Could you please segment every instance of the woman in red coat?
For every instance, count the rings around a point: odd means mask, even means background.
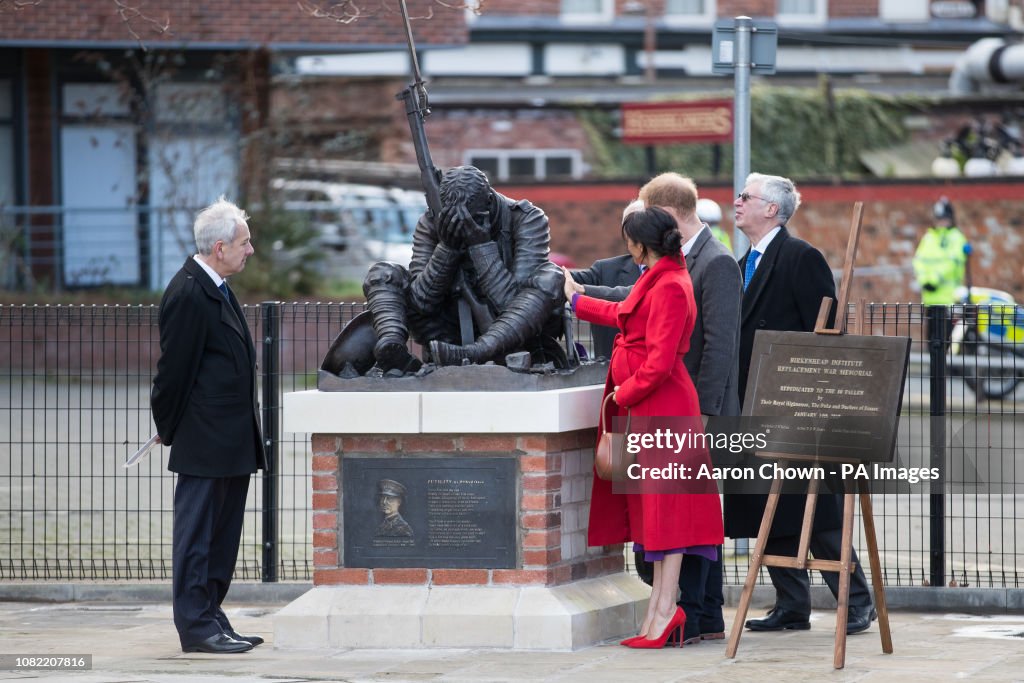
[[[647,267],[624,302],[615,303],[581,295],[571,277],[567,277],[565,290],[579,318],[592,323],[620,328],[612,352],[605,393],[614,392],[611,417],[630,412],[633,417],[695,417],[685,423],[698,425],[699,405],[696,390],[682,362],[694,326],[695,312],[692,284],[680,254],[683,240],[671,215],[655,207],[631,213],[623,222],[622,232],[634,263]],[[681,487],[662,493],[641,485],[623,493],[613,492],[612,483],[594,476],[588,532],[588,545],[599,546],[632,541],[654,564],[654,581],[647,613],[638,636],[622,642],[632,647],[661,647],[672,632],[681,632],[686,615],[675,604],[679,573],[684,552],[714,557],[723,539],[722,512],[718,493],[680,493]],[[696,455],[696,462],[711,464],[706,449]]]

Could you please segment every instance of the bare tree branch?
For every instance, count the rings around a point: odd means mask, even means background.
[[[440,0],[433,0],[439,5],[448,9],[457,10],[468,10],[477,15],[481,15],[484,11],[487,0],[467,0],[464,2],[458,4],[454,4]]]
[[[27,7],[39,5],[43,0],[0,0],[0,11],[18,11]]]
[[[376,0],[377,8],[373,10],[367,8],[366,4],[374,4],[374,0],[368,0],[358,3],[354,0],[343,0],[339,2],[320,2],[308,0],[297,0],[297,4],[300,10],[315,18],[325,19],[344,24],[351,24],[361,18],[377,15],[381,10],[396,14],[400,13],[399,7],[392,1],[384,0]],[[435,4],[451,10],[469,10],[478,15],[482,13],[487,0],[465,0],[461,2],[452,2],[444,0],[431,0]],[[415,16],[410,16],[410,20],[428,20],[434,17],[433,7],[428,7],[426,14]]]
[[[301,0],[297,0],[297,4],[302,11],[315,18],[321,18],[348,25],[365,16],[371,16],[377,12],[366,12],[353,0],[344,0],[340,2],[325,3],[313,2],[305,2]]]
[[[137,42],[143,51],[147,49],[141,38],[132,25],[132,22],[137,20],[148,27],[152,32],[161,35],[170,33],[170,18],[166,13],[162,21],[146,14],[137,7],[129,4],[124,0],[112,0],[121,19],[128,31]]]

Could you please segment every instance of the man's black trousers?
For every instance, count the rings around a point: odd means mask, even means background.
[[[250,476],[211,478],[179,474],[174,499],[173,546],[173,580],[172,585],[174,621],[183,647],[200,642],[230,627],[220,607],[230,585],[238,553]]]

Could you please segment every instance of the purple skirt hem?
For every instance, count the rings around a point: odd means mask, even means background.
[[[664,560],[667,555],[676,554],[685,554],[698,555],[713,562],[718,560],[718,553],[717,546],[711,545],[702,545],[668,549],[664,550],[646,550],[642,544],[638,543],[633,543],[633,549],[635,553],[644,553],[644,560],[648,562],[659,562]]]

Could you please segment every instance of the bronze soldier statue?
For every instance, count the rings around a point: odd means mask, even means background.
[[[546,214],[526,200],[513,200],[492,190],[485,174],[474,166],[460,166],[445,171],[440,184],[441,208],[436,220],[431,210],[423,214],[415,228],[412,260],[409,268],[385,261],[371,266],[363,286],[377,339],[373,351],[378,369],[412,371],[420,364],[406,349],[409,336],[429,350],[429,359],[440,366],[503,360],[510,352],[526,350],[539,354],[556,347],[561,325],[563,274],[549,259],[549,234]],[[460,328],[460,308],[464,311]]]

